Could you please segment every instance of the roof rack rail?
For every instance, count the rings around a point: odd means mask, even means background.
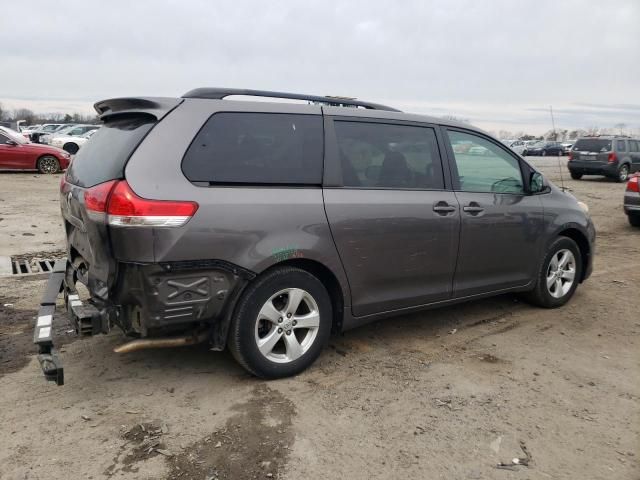
[[[305,100],[311,102],[325,104],[331,106],[358,107],[362,107],[366,109],[390,111],[400,112],[400,110],[384,105],[368,102],[360,101],[352,98],[331,96],[320,96],[292,93],[245,89],[217,88],[196,88],[186,93],[181,97],[186,98],[215,99],[223,99],[228,96],[237,95],[276,98],[299,100]]]

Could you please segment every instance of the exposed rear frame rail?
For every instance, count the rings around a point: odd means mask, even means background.
[[[59,386],[64,385],[64,373],[63,366],[53,342],[53,318],[56,307],[56,301],[58,296],[62,290],[66,269],[67,259],[57,260],[49,277],[45,293],[41,301],[35,328],[33,341],[38,347],[38,359],[44,375],[47,380],[53,381]]]

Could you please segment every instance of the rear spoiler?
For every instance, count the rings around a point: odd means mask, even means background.
[[[125,97],[103,100],[94,104],[94,108],[98,114],[100,120],[105,121],[111,117],[130,114],[144,114],[153,116],[157,120],[159,120],[184,101],[180,98],[162,97]]]

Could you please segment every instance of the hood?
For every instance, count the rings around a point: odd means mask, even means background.
[[[34,150],[47,151],[54,154],[65,156],[69,154],[62,149],[48,145],[33,143],[28,143],[23,145]]]

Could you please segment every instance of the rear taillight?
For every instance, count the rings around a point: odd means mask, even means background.
[[[617,156],[615,152],[610,152],[608,155],[608,162],[611,163],[615,163],[617,160]]]
[[[178,227],[183,225],[194,215],[198,208],[198,203],[187,201],[169,201],[144,199],[135,194],[126,181],[115,180],[100,184],[85,191],[85,207],[90,217],[96,220],[104,220],[111,226],[152,227]]]
[[[573,154],[574,153],[570,152],[568,154],[568,160],[571,161],[573,160]]]
[[[640,193],[640,177],[636,175],[630,178],[627,183],[626,190],[627,191]]]

